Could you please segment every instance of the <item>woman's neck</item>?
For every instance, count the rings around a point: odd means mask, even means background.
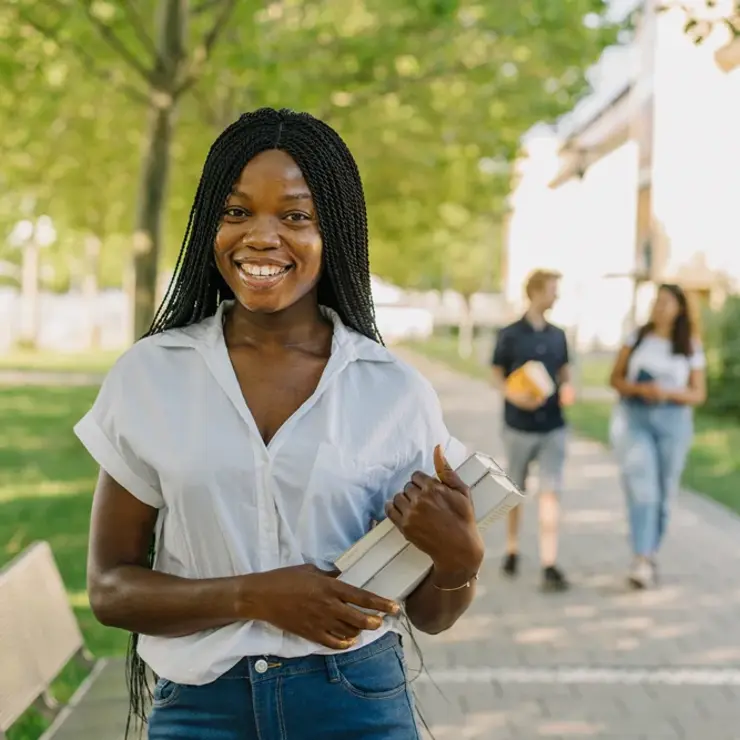
[[[665,339],[669,339],[672,337],[673,327],[672,325],[653,324],[651,332],[652,333],[657,336]]]
[[[224,335],[228,346],[246,346],[269,348],[303,347],[312,349],[331,345],[332,325],[322,314],[314,297],[310,303],[303,300],[281,311],[273,313],[259,313],[250,311],[236,301],[228,312],[224,324]]]

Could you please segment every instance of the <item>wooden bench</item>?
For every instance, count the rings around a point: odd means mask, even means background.
[[[81,632],[69,603],[63,583],[48,543],[40,542],[31,546],[0,571],[0,740],[5,740],[5,733],[29,707],[35,707],[52,722],[40,740],[123,740],[127,713],[127,695],[123,660],[94,660],[85,648]],[[74,659],[90,669],[90,673],[66,706],[59,706],[49,687],[65,666]]]

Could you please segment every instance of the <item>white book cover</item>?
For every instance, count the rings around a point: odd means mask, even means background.
[[[338,558],[335,565],[341,573],[338,579],[392,600],[403,601],[426,576],[432,566],[431,559],[405,540],[401,533],[389,519],[385,519]],[[469,486],[478,527],[482,531],[524,500],[525,496],[510,480],[494,460],[483,453],[473,453],[456,471],[465,484]]]

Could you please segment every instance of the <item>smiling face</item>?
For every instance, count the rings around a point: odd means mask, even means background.
[[[215,244],[215,258],[218,269],[239,303],[250,312],[273,313],[284,310],[315,292],[322,268],[322,242],[315,208],[311,194],[299,167],[289,155],[279,150],[268,150],[254,157],[241,172],[225,205]]]
[[[651,317],[651,321],[657,328],[671,328],[681,312],[681,305],[679,300],[673,292],[666,288],[661,288],[658,292],[652,308]]]

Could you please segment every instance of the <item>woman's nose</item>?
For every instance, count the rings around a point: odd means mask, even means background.
[[[277,226],[272,219],[264,218],[262,219],[254,219],[250,224],[250,228],[243,238],[242,241],[244,245],[257,250],[267,250],[279,248],[281,244]]]

